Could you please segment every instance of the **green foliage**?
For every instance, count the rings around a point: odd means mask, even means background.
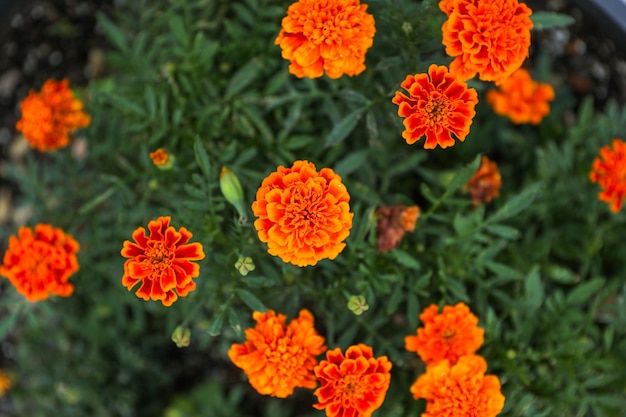
[[[370,1],[368,11],[376,17],[377,35],[367,57],[367,70],[357,77],[298,79],[290,75],[274,41],[289,2],[266,0],[212,0],[154,1],[121,2],[114,17],[99,16],[99,27],[110,38],[109,77],[93,82],[84,93],[93,124],[86,130],[88,153],[78,159],[67,149],[44,155],[27,154],[24,163],[9,168],[22,193],[22,205],[34,211],[29,223],[48,222],[73,234],[80,243],[80,270],[71,280],[77,287],[72,297],[29,304],[1,279],[0,336],[11,352],[6,361],[19,377],[9,396],[16,415],[41,416],[299,416],[322,415],[311,408],[312,395],[298,391],[293,398],[281,400],[259,396],[226,357],[229,345],[243,341],[243,330],[252,325],[251,311],[272,309],[294,318],[302,307],[312,311],[330,349],[365,342],[393,362],[391,387],[378,416],[411,416],[420,414],[423,404],[412,399],[408,388],[423,369],[415,355],[404,350],[404,336],[415,333],[421,310],[431,304],[467,303],[485,330],[486,341],[480,351],[502,383],[506,416],[611,416],[625,409],[626,334],[626,247],[623,243],[625,214],[614,215],[595,197],[599,189],[588,181],[588,172],[599,148],[626,131],[626,111],[613,103],[598,113],[589,99],[582,103],[570,125],[563,114],[573,112],[567,91],[558,91],[551,115],[538,127],[512,125],[482,103],[487,85],[475,81],[481,100],[467,140],[447,150],[423,150],[421,142],[409,147],[401,137],[403,127],[391,98],[406,75],[425,71],[430,63],[448,63],[441,44],[442,15],[435,1]],[[339,172],[350,194],[354,223],[345,249],[334,261],[324,260],[314,267],[298,268],[270,255],[257,237],[250,208],[261,181],[279,165],[289,166],[299,158]],[[196,290],[167,308],[156,302],[144,302],[121,286],[124,260],[119,252],[134,230],[161,215],[172,215],[172,225],[189,229],[206,252]],[[375,211],[381,204],[418,204],[423,210],[415,231],[405,235],[399,248],[383,253],[378,252]],[[462,188],[477,169],[482,153],[497,161],[503,174],[500,198],[475,208]],[[241,216],[222,194],[219,179],[223,165],[233,171],[241,183],[246,216]],[[158,170],[147,155],[161,146],[177,158],[173,170]],[[179,350],[169,338],[178,325],[191,328],[191,345]],[[548,28],[568,24],[569,17],[536,13],[534,25]],[[352,295],[362,295],[370,309],[357,316],[346,306]],[[235,265],[242,256],[252,258],[255,268],[243,276]],[[0,232],[4,242],[18,227]]]

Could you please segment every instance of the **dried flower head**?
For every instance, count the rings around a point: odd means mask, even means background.
[[[205,255],[201,243],[188,243],[193,234],[182,226],[178,231],[170,224],[171,218],[167,216],[162,216],[148,223],[149,236],[146,235],[146,230],[142,227],[137,228],[132,235],[134,242],[126,240],[121,251],[121,255],[126,258],[122,283],[129,291],[141,281],[141,285],[135,294],[145,300],[160,300],[164,306],[170,306],[179,296],[183,297],[196,288],[196,284],[192,279],[199,276],[199,265],[193,261],[204,259]]]
[[[375,214],[378,218],[376,229],[379,234],[378,243],[379,252],[383,253],[399,246],[401,240],[406,232],[411,232],[415,230],[417,220],[420,212],[419,207],[415,205],[408,207],[402,204],[398,204],[391,207],[384,205],[377,209]]]
[[[253,213],[259,218],[254,222],[260,241],[268,243],[268,251],[271,255],[278,256],[284,261],[300,266],[315,265],[318,261],[326,258],[333,259],[345,248],[344,240],[348,237],[352,224],[353,213],[350,213],[349,201],[350,197],[339,176],[331,168],[324,168],[318,174],[314,164],[307,161],[295,161],[291,168],[280,167],[264,179],[252,205]]]
[[[3,263],[0,267],[0,275],[7,277],[16,290],[29,301],[34,302],[46,299],[51,295],[69,297],[73,292],[75,286],[67,281],[80,268],[76,255],[79,249],[79,245],[71,235],[65,233],[62,229],[53,227],[47,224],[37,224],[33,230],[29,227],[20,227],[17,236],[10,236],[8,247],[4,255]]]
[[[615,213],[619,212],[622,207],[623,200],[626,195],[626,142],[616,138],[612,142],[612,148],[606,145],[600,149],[600,156],[595,159],[589,177],[592,182],[599,184],[602,190],[597,196],[600,200],[610,204],[610,210]]]
[[[254,312],[252,317],[256,322],[256,327],[245,330],[246,342],[239,344],[233,344],[228,352],[228,356],[233,363],[245,372],[252,387],[262,395],[269,395],[274,397],[285,398],[292,394],[296,387],[312,389],[317,385],[312,371],[317,363],[316,357],[326,351],[323,337],[318,334],[314,327],[314,317],[308,310],[302,309],[298,317],[285,326],[286,316],[270,310],[266,313]]]
[[[479,168],[469,181],[466,186],[475,205],[478,205],[486,203],[499,196],[499,191],[502,185],[501,176],[497,164],[484,155],[481,158],[481,162]]]
[[[69,88],[69,81],[65,79],[59,82],[51,79],[44,83],[40,92],[30,91],[28,96],[21,101],[20,106],[22,115],[15,128],[22,133],[30,146],[40,151],[53,151],[68,145],[70,141],[70,136],[76,129],[88,126],[91,121],[90,116],[83,111],[83,105],[81,101],[76,99]]]
[[[300,78],[305,77],[314,78],[321,77],[324,72],[331,78],[338,78],[345,74],[351,76],[360,74],[365,68],[365,54],[372,45],[375,32],[374,16],[366,12],[367,6],[358,0],[299,0],[291,5],[282,21],[282,28],[275,42],[282,50],[282,57],[290,61],[289,72]]]
[[[464,141],[469,132],[475,112],[474,108],[478,101],[476,90],[468,87],[464,81],[458,79],[448,71],[447,67],[433,64],[429,67],[427,74],[407,75],[406,79],[401,83],[401,87],[408,92],[408,96],[398,90],[391,101],[399,106],[398,115],[405,118],[403,122],[405,129],[402,135],[408,144],[412,144],[426,136],[424,149],[433,149],[438,145],[444,149],[455,144],[452,134],[460,141]]]
[[[449,56],[455,57],[450,66],[451,72],[465,80],[472,78],[478,73],[481,80],[492,81],[499,84],[520,67],[528,55],[531,38],[530,31],[533,26],[530,16],[532,10],[517,0],[454,0],[446,3],[446,7],[450,12],[448,18],[442,27],[444,45]],[[451,8],[449,3],[453,3]]]
[[[322,360],[314,369],[315,375],[321,385],[314,393],[317,397],[318,403],[313,405],[317,410],[325,409],[327,417],[370,417],[374,411],[382,405],[390,384],[392,363],[384,356],[374,359],[372,347],[362,344],[349,346],[344,355],[339,348],[326,352],[327,360]]]
[[[506,116],[514,123],[519,124],[530,123],[536,125],[540,123],[542,119],[550,113],[550,108],[549,101],[554,100],[554,89],[550,84],[544,83],[540,83],[531,79],[530,73],[525,68],[521,68],[516,71],[500,85],[499,90],[492,90],[488,91],[486,97],[488,102],[496,113],[502,115]]]
[[[427,366],[426,373],[420,376],[411,387],[410,391],[416,399],[423,398],[427,400],[426,410],[421,417],[464,417],[469,416],[494,417],[502,411],[505,399],[501,392],[500,383],[498,377],[494,375],[485,375],[487,364],[482,356],[474,355],[461,356],[457,363],[452,365],[447,359]]]
[[[437,305],[430,305],[419,315],[423,326],[417,329],[417,335],[405,336],[405,350],[416,352],[426,364],[435,363],[445,359],[454,365],[461,356],[475,353],[480,347],[484,340],[484,330],[478,326],[478,318],[470,312],[468,306],[463,303],[459,303],[454,306],[445,306],[439,315]]]

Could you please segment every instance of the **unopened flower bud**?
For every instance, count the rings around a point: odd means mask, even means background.
[[[247,274],[255,269],[255,266],[252,259],[253,258],[240,256],[236,262],[235,267],[239,272],[242,276],[246,276]]]
[[[172,334],[171,339],[176,345],[179,348],[185,347],[189,346],[191,332],[189,328],[178,325]]]
[[[367,304],[364,296],[360,295],[352,295],[349,299],[347,305],[348,309],[356,315],[360,315],[369,309],[369,305]]]
[[[158,169],[165,170],[170,170],[173,168],[175,161],[175,157],[164,149],[160,148],[155,151],[150,153],[149,155],[152,160],[154,164]]]
[[[245,222],[247,218],[243,200],[243,190],[240,182],[237,176],[232,171],[225,167],[222,167],[220,174],[220,188],[226,200],[236,208],[241,222]]]

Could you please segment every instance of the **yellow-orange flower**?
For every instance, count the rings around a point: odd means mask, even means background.
[[[623,200],[626,195],[626,142],[616,138],[612,140],[612,148],[606,145],[600,149],[600,156],[595,159],[589,177],[592,182],[599,184],[602,190],[598,195],[599,200],[609,203],[611,212],[618,213],[622,207]]]
[[[382,405],[391,380],[390,371],[392,364],[385,355],[374,359],[372,347],[362,344],[349,346],[344,355],[339,348],[326,352],[327,360],[322,360],[314,369],[315,375],[321,385],[314,393],[317,397],[318,403],[312,406],[317,409],[325,409],[327,417],[370,417],[374,411]]]
[[[15,128],[22,132],[27,142],[34,148],[40,151],[52,151],[67,146],[70,141],[70,136],[76,129],[88,126],[91,120],[89,115],[84,112],[82,102],[74,97],[69,87],[69,81],[65,79],[59,82],[51,79],[44,82],[40,94],[31,89],[28,96],[21,101],[20,106],[22,115]]]
[[[426,373],[420,376],[411,387],[410,391],[416,399],[423,398],[427,400],[426,411],[420,416],[425,417],[465,417],[469,416],[494,417],[503,410],[505,398],[502,394],[499,379],[494,375],[485,375],[487,368],[487,362],[479,355],[468,355],[460,358],[456,364],[452,365],[447,359],[427,366]]]
[[[499,196],[499,191],[502,185],[501,176],[497,164],[486,156],[484,154],[481,158],[481,163],[477,171],[468,182],[466,186],[475,205],[478,205],[486,203]]]
[[[484,340],[484,330],[478,327],[478,318],[470,312],[468,306],[463,303],[459,303],[454,306],[445,306],[441,314],[439,314],[437,305],[430,305],[419,315],[423,326],[417,329],[417,335],[405,336],[405,346],[407,350],[416,352],[426,364],[435,363],[445,359],[454,365],[461,356],[475,353],[480,347]]]
[[[29,227],[20,227],[17,236],[10,236],[8,248],[4,255],[3,263],[0,267],[0,275],[7,277],[16,290],[29,301],[34,302],[46,299],[51,295],[68,297],[73,293],[74,287],[68,280],[80,268],[76,255],[80,247],[71,235],[65,233],[62,229],[53,227],[47,224],[36,224],[34,231]]]
[[[201,243],[188,243],[193,234],[183,226],[178,231],[170,224],[171,218],[167,216],[162,216],[148,223],[149,236],[146,235],[146,230],[142,227],[137,228],[132,235],[134,242],[126,240],[121,251],[121,255],[126,258],[122,283],[129,291],[141,281],[141,286],[136,292],[137,297],[147,300],[160,300],[164,306],[170,306],[179,296],[183,297],[196,288],[196,284],[192,279],[199,276],[199,265],[193,261],[204,259],[205,255]]]
[[[163,166],[167,164],[170,159],[170,155],[166,150],[162,148],[159,148],[153,152],[152,151],[149,155],[153,162],[155,166]]]
[[[456,0],[440,0],[439,5],[440,10],[449,16],[453,9],[455,4]]]
[[[529,72],[524,68],[520,68],[512,74],[500,85],[499,90],[492,90],[488,91],[486,97],[488,102],[496,113],[502,115],[506,116],[514,123],[519,124],[530,123],[536,125],[540,123],[542,119],[550,113],[550,108],[549,101],[554,100],[554,89],[550,84],[542,83],[532,80]]]
[[[407,75],[406,79],[401,83],[401,87],[408,92],[408,96],[398,90],[391,101],[399,106],[398,115],[405,118],[403,122],[405,129],[402,135],[408,144],[412,144],[419,140],[426,134],[425,149],[432,149],[439,145],[444,149],[455,144],[452,134],[460,141],[464,141],[469,132],[475,112],[474,108],[478,101],[476,90],[468,87],[464,81],[458,79],[448,71],[447,67],[431,64],[426,74]]]
[[[455,57],[450,66],[451,72],[465,80],[472,78],[478,73],[481,80],[492,81],[499,84],[520,67],[528,55],[531,38],[530,31],[533,25],[530,18],[531,9],[516,0],[453,0],[453,6],[447,19],[442,26],[443,40],[448,55]]]
[[[11,388],[12,384],[12,380],[10,376],[4,370],[0,369],[0,398],[3,397],[6,392]]]
[[[318,174],[314,164],[307,161],[298,160],[289,169],[279,165],[278,170],[264,179],[252,205],[253,213],[259,218],[254,222],[260,241],[268,243],[268,251],[271,255],[278,256],[284,261],[300,266],[315,265],[318,261],[326,258],[333,259],[345,248],[344,240],[348,237],[352,224],[353,213],[350,213],[349,201],[350,197],[339,175],[329,168],[323,168]]]
[[[306,77],[313,78],[321,77],[324,72],[331,78],[338,78],[345,74],[351,76],[360,74],[365,68],[365,53],[372,46],[375,29],[374,17],[366,12],[367,6],[358,0],[299,0],[291,5],[282,21],[282,28],[275,42],[282,50],[282,57],[290,61],[289,72],[300,78]]]
[[[296,387],[312,389],[317,385],[312,369],[318,364],[316,357],[325,351],[324,338],[317,333],[314,327],[314,318],[308,310],[302,308],[298,317],[285,326],[286,316],[270,310],[266,313],[254,312],[253,317],[256,322],[256,327],[245,330],[246,342],[239,344],[233,344],[229,350],[228,355],[231,361],[245,372],[253,388],[263,395],[268,395],[281,398],[291,395]]]
[[[378,243],[379,252],[383,253],[399,246],[401,240],[405,233],[415,231],[416,223],[420,212],[419,207],[415,205],[408,207],[402,204],[398,204],[391,207],[384,205],[377,209],[375,213],[378,218],[376,229],[379,234]]]

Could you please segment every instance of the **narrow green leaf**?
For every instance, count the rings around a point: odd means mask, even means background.
[[[77,214],[82,215],[88,213],[107,200],[112,197],[116,190],[115,186],[110,188],[90,200],[81,207],[80,207]]]
[[[190,47],[191,40],[189,34],[185,28],[185,25],[183,20],[179,15],[175,14],[171,14],[169,17],[168,22],[170,29],[177,40],[186,48]]]
[[[261,75],[262,61],[257,58],[253,58],[235,73],[230,80],[226,88],[225,95],[227,101],[242,91]]]
[[[604,284],[605,280],[602,278],[595,278],[590,281],[577,285],[567,296],[566,300],[569,305],[576,305],[581,304],[585,302],[595,294]]]
[[[540,181],[527,187],[519,194],[511,198],[493,215],[487,219],[486,223],[498,223],[504,220],[512,217],[519,213],[531,205],[541,190],[543,185]]]
[[[404,293],[403,285],[397,283],[394,290],[392,294],[389,298],[386,308],[386,314],[390,316],[395,313]]]
[[[475,174],[478,169],[481,159],[481,155],[477,155],[475,159],[471,163],[459,170],[448,184],[445,191],[444,196],[446,196],[454,192],[459,189],[469,181],[471,177]]]
[[[357,124],[359,120],[367,109],[367,107],[362,107],[358,109],[353,111],[341,119],[333,128],[326,137],[325,142],[325,147],[328,147],[337,144],[341,142],[353,131]]]
[[[551,29],[555,28],[568,26],[575,23],[575,19],[571,16],[552,12],[538,11],[532,13],[531,18],[533,25],[533,29],[541,30],[546,29]]]
[[[409,254],[399,249],[395,249],[390,252],[397,261],[402,265],[410,269],[418,270],[420,269],[420,265],[419,261]]]
[[[12,311],[0,321],[0,341],[3,341],[4,339],[13,328],[16,322],[19,315],[19,310],[16,309]]]
[[[459,236],[465,237],[470,235],[475,229],[472,221],[468,218],[464,216],[460,213],[457,213],[453,220],[453,225],[454,229]]]
[[[555,264],[551,264],[546,266],[545,271],[546,275],[554,281],[563,284],[574,284],[581,280],[579,276],[570,270],[562,266]]]
[[[518,230],[512,227],[498,224],[489,224],[484,227],[487,231],[495,235],[506,239],[513,240],[519,238],[520,234]]]
[[[211,179],[210,168],[210,164],[208,155],[202,144],[201,140],[197,137],[194,141],[194,153],[196,161],[203,172],[207,180]]]
[[[529,313],[535,312],[541,305],[543,301],[545,293],[543,284],[537,267],[533,267],[527,276],[525,282],[526,304]]]
[[[238,338],[243,336],[243,332],[240,319],[236,312],[233,308],[229,308],[228,311],[228,321],[230,326],[233,330]]]
[[[120,51],[124,52],[128,52],[128,46],[125,38],[122,31],[104,14],[98,11],[97,16],[98,23],[104,31],[107,36],[111,41]]]
[[[409,328],[416,329],[418,325],[419,319],[420,310],[419,301],[416,294],[409,292],[407,300],[407,316]]]
[[[243,302],[253,311],[266,312],[267,308],[254,294],[249,291],[242,289],[237,289],[237,293]]]
[[[337,174],[344,178],[351,173],[363,167],[369,155],[369,149],[363,149],[349,154],[335,165],[334,170]]]
[[[521,279],[523,278],[523,274],[517,270],[514,269],[506,265],[499,263],[491,261],[486,261],[484,264],[486,268],[490,270],[495,273],[499,277],[504,278]]]
[[[212,336],[218,336],[221,332],[224,323],[224,319],[226,314],[226,307],[222,306],[219,310],[215,318],[208,327],[207,332]]]

